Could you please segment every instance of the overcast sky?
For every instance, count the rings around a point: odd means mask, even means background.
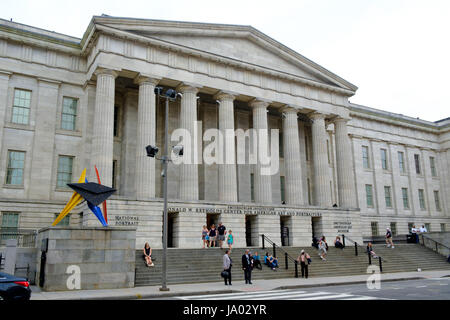
[[[144,0],[98,0],[50,1],[0,0],[0,17],[22,23],[74,36],[81,38],[93,15],[107,14],[113,16],[231,24],[250,25],[350,82],[359,88],[350,101],[371,107],[432,121],[450,117],[450,48],[450,0],[292,0],[256,0],[185,0],[166,0],[162,1]]]

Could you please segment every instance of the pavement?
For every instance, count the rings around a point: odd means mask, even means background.
[[[232,286],[225,286],[223,282],[213,282],[189,284],[174,284],[167,285],[170,291],[160,291],[160,286],[151,286],[117,289],[87,290],[80,290],[48,292],[41,291],[39,287],[31,286],[32,293],[31,300],[117,300],[138,299],[161,298],[178,296],[199,295],[231,293],[244,292],[253,292],[274,290],[307,288],[328,286],[333,285],[345,285],[366,283],[370,274],[362,275],[335,277],[315,277],[306,279],[298,278],[291,278],[263,280],[262,279],[254,280],[252,285],[245,284],[244,281],[235,281]],[[441,270],[437,271],[406,272],[396,273],[382,273],[380,281],[397,281],[427,279],[433,278],[450,277],[450,270]]]

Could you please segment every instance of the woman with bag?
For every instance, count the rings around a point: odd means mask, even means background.
[[[207,246],[209,246],[208,239],[209,241],[208,236],[209,231],[206,226],[207,225],[204,225],[202,231],[203,248],[205,248],[205,244]]]
[[[301,268],[302,278],[308,278],[308,265],[310,264],[311,260],[311,259],[308,253],[307,253],[303,250],[301,250],[301,255],[298,257],[297,261],[300,262]]]
[[[225,283],[225,285],[232,285],[231,282],[231,272],[232,262],[230,256],[229,258],[230,252],[230,250],[226,250],[226,251],[223,257],[223,269],[224,269],[221,274],[224,279]],[[228,279],[228,284],[227,282]]]

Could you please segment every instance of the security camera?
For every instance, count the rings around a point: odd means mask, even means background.
[[[163,88],[161,87],[155,87],[154,89],[154,93],[157,95],[161,95],[162,93]]]
[[[183,156],[183,146],[179,145],[175,146],[173,146],[172,149],[173,149],[173,153],[178,156]]]
[[[159,150],[158,147],[149,145],[147,146],[146,147],[146,152],[148,157],[155,157]]]

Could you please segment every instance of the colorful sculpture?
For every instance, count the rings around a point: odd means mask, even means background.
[[[74,190],[74,192],[69,201],[61,212],[52,224],[52,227],[56,225],[74,208],[80,203],[83,199],[87,201],[88,206],[103,226],[107,226],[106,209],[106,199],[110,197],[116,190],[100,184],[89,182],[86,178],[86,169],[84,169],[77,183],[71,183],[67,185]],[[105,216],[103,215],[101,210],[98,206],[101,202],[103,205]],[[97,168],[95,166],[98,181],[100,182],[100,180]]]

